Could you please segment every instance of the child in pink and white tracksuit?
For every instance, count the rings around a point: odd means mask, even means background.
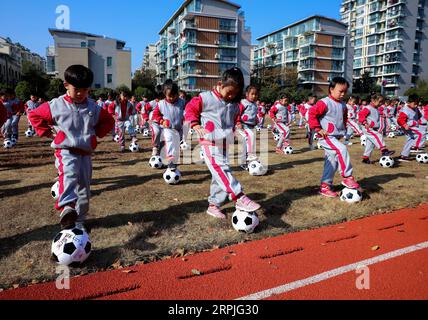
[[[240,121],[242,125],[242,129],[238,131],[243,138],[243,145],[241,163],[241,168],[244,170],[248,170],[248,164],[252,161],[257,161],[256,148],[256,135],[255,128],[257,124],[258,107],[255,102],[258,97],[258,88],[250,85],[246,90],[246,99],[241,100],[240,107]]]
[[[345,138],[345,145],[353,145],[350,141],[352,135],[354,135],[361,136],[363,133],[358,123],[356,105],[355,106],[356,101],[356,97],[352,96],[351,96],[348,101],[347,108],[348,112],[347,119],[347,132]]]
[[[26,114],[28,115],[29,113],[30,112],[40,106],[39,105],[38,99],[36,95],[33,94],[30,96],[30,100],[26,102],[26,103],[24,106]],[[30,121],[28,118],[28,129],[33,130],[33,126],[32,126]]]
[[[153,146],[152,152],[152,156],[159,156],[161,149],[161,142],[162,128],[157,123],[153,121],[153,113],[157,106],[159,102],[164,98],[163,91],[163,87],[160,85],[158,85],[155,90],[156,94],[156,98],[146,104],[144,108],[143,119],[145,122],[149,124],[151,130],[152,148]]]
[[[114,120],[106,110],[98,106],[94,100],[88,98],[88,93],[93,81],[93,72],[82,65],[72,65],[65,71],[64,80],[64,85],[67,90],[66,94],[50,101],[29,112],[28,116],[37,134],[42,137],[54,138],[51,146],[55,149],[56,167],[59,173],[59,198],[56,203],[56,209],[60,211],[61,229],[74,228],[75,224],[83,224],[89,209],[90,193],[90,186],[92,174],[92,156],[97,146],[97,137],[102,138],[110,132],[114,124]],[[56,135],[51,131],[55,129]]]
[[[366,137],[366,143],[365,150],[363,156],[363,163],[367,164],[371,164],[375,163],[369,159],[375,147],[381,151],[382,156],[391,156],[396,152],[388,150],[384,141],[383,134],[379,129],[381,128],[382,124],[382,118],[379,110],[378,109],[382,104],[384,99],[382,95],[374,94],[371,98],[371,103],[363,108],[362,109],[359,114],[359,121],[362,126],[363,133]]]
[[[242,72],[239,68],[233,68],[224,72],[222,79],[218,83],[213,91],[204,92],[190,101],[186,107],[185,120],[189,122],[200,138],[200,142],[206,163],[212,175],[211,190],[210,192],[208,214],[219,219],[227,218],[220,208],[226,200],[230,199],[234,201],[237,209],[248,212],[254,212],[260,209],[260,205],[251,200],[244,194],[242,186],[234,176],[229,165],[229,160],[228,153],[229,145],[234,143],[234,135],[235,127],[241,130],[239,103],[243,94],[244,84],[244,78]]]
[[[166,158],[168,162],[168,167],[172,169],[176,169],[179,163],[180,151],[180,143],[183,129],[184,117],[184,112],[186,103],[184,99],[179,98],[179,90],[177,84],[171,80],[167,80],[163,86],[163,91],[166,98],[158,102],[153,114],[153,122],[161,127],[165,143],[166,154]]]
[[[277,144],[276,152],[280,154],[285,154],[283,148],[289,146],[289,137],[290,137],[289,118],[288,97],[282,96],[278,102],[270,109],[269,114],[272,120],[274,121],[276,130],[279,132],[280,138]]]
[[[338,197],[338,194],[332,190],[334,176],[338,168],[343,178],[342,183],[345,187],[352,189],[359,189],[360,187],[353,177],[353,168],[350,161],[350,155],[345,145],[339,141],[346,135],[347,112],[346,104],[341,101],[346,94],[349,88],[349,84],[347,80],[341,77],[335,77],[329,85],[329,97],[319,100],[316,105],[309,110],[309,123],[311,130],[315,130],[320,138],[319,142],[325,151],[325,163],[323,175],[321,182],[320,194],[327,197]]]

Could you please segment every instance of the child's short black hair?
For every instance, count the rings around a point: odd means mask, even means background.
[[[346,85],[347,85],[348,89],[350,86],[350,84],[345,78],[341,77],[335,77],[330,81],[329,88],[329,93],[330,91],[330,90],[335,88],[337,84]]]
[[[164,95],[163,92],[163,86],[161,85],[157,85],[155,88],[155,99],[162,99]]]
[[[317,95],[313,94],[309,94],[307,97],[307,99],[308,101],[314,98],[317,98]]]
[[[376,93],[372,95],[371,96],[371,101],[378,101],[380,99],[384,99],[384,97],[380,94]]]
[[[69,67],[65,70],[64,76],[64,80],[68,83],[77,88],[90,88],[93,82],[94,76],[92,71],[88,68],[82,65],[73,65]]]
[[[281,100],[285,99],[289,100],[289,97],[286,95],[281,95],[279,98],[279,100]]]
[[[239,102],[243,96],[243,94],[245,83],[243,74],[241,70],[237,67],[233,67],[233,68],[227,70],[223,73],[221,81],[223,87],[232,86],[238,88],[238,93],[235,99],[234,98],[234,102]]]
[[[410,94],[412,95],[409,95],[408,99],[408,103],[413,103],[413,102],[417,103],[421,100],[420,99],[419,95],[415,94]]]
[[[255,90],[258,92],[259,92],[259,87],[255,85],[248,85],[246,88],[245,92],[248,94],[250,91],[254,89]]]
[[[169,94],[176,96],[179,94],[179,88],[177,84],[171,79],[167,79],[163,85],[163,92],[165,96],[169,90]]]

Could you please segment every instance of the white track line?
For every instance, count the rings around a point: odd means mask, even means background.
[[[410,253],[428,248],[428,242],[424,242],[418,244],[394,251],[362,261],[334,269],[308,278],[283,285],[270,289],[262,291],[246,296],[236,299],[237,300],[257,300],[266,299],[274,295],[282,294],[296,289],[317,283],[358,269],[362,267],[371,265]]]

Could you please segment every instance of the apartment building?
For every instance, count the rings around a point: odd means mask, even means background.
[[[156,45],[148,45],[145,49],[142,68],[143,71],[150,70],[156,70]]]
[[[4,38],[0,37],[0,83],[2,83],[14,87],[21,80],[24,67],[27,64],[33,65],[42,72],[46,72],[46,60],[38,54],[32,52],[20,44],[12,42],[11,38]]]
[[[428,1],[424,0],[343,0],[341,8],[341,20],[348,25],[351,41],[355,49],[354,54],[353,75],[354,79],[360,78],[363,73],[368,72],[382,88],[384,94],[392,96],[402,96],[407,90],[415,85],[419,79],[428,80],[428,41],[428,30],[426,17],[428,6]]]
[[[53,36],[55,44],[47,48],[47,58],[48,72],[62,79],[65,70],[71,65],[76,64],[81,64],[91,69],[94,73],[94,88],[106,88],[115,89],[119,86],[124,85],[131,89],[131,49],[125,47],[127,42],[103,36],[80,32],[65,30],[49,29],[50,34]]]
[[[336,76],[341,76],[347,79],[352,83],[352,63],[353,53],[347,33],[347,26],[343,23],[331,18],[315,15],[272,32],[257,39],[258,45],[254,48],[253,72],[256,77],[261,78],[267,69],[280,71],[287,69],[297,70],[299,80],[299,85],[303,88],[311,90],[316,94],[321,95],[328,94],[329,81]]]
[[[172,79],[177,82],[182,89],[194,92],[211,89],[218,81],[223,71],[235,66],[240,67],[243,71],[246,83],[250,83],[250,62],[251,30],[245,26],[245,18],[240,6],[229,1],[217,0],[186,0],[159,32],[160,38],[156,45],[156,64],[157,68],[156,77],[158,83],[162,83],[167,79]]]

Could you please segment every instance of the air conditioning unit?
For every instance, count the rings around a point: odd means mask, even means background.
[[[198,69],[196,70],[196,74],[202,74],[202,70]]]
[[[214,42],[215,45],[219,45],[221,43],[217,40],[215,41]]]
[[[201,57],[201,53],[195,53],[195,57]]]
[[[215,54],[215,59],[218,60],[220,59],[220,54],[218,53]]]

